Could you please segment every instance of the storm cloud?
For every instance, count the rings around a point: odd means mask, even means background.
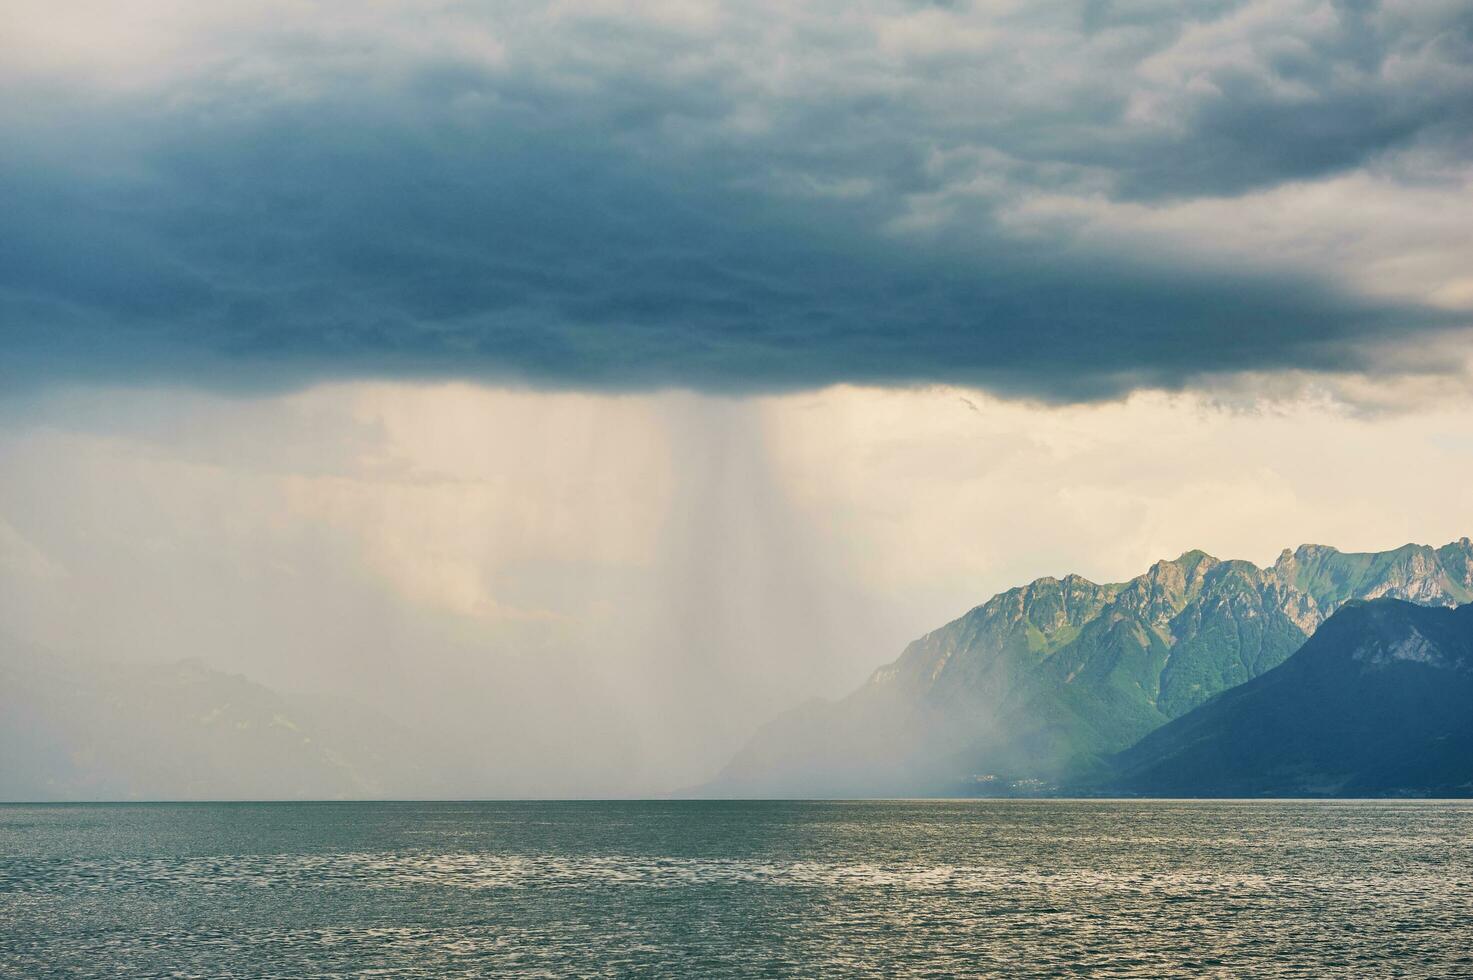
[[[1387,346],[1463,329],[1472,319],[1473,15],[1465,5],[1425,3],[1086,3],[1035,5],[702,3],[498,5],[494,13],[448,3],[398,4],[345,13],[313,5],[224,5],[206,15],[158,2],[135,12],[23,9],[5,47],[0,125],[0,327],[7,343],[0,379],[172,380],[261,388],[348,376],[462,377],[563,387],[782,390],[835,383],[955,382],[1052,400],[1091,399],[1239,371],[1392,371]]]

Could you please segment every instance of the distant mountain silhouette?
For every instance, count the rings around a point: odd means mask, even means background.
[[[1344,602],[1386,596],[1446,607],[1473,600],[1473,545],[1465,538],[1440,548],[1409,544],[1389,552],[1358,554],[1312,544],[1284,551],[1272,567],[1217,559],[1197,550],[1158,564],[1124,584],[1097,584],[1075,575],[1041,579],[998,595],[957,620],[913,642],[895,662],[876,671],[864,686],[840,702],[811,702],[765,726],[702,793],[748,796],[790,796],[1028,794],[1057,790],[1064,782],[1108,774],[1106,759],[1211,698],[1279,666]]]
[[[285,696],[239,676],[213,670],[195,661],[140,665],[75,660],[0,641],[0,800],[251,799],[331,799],[413,794],[432,795],[414,739],[383,716],[352,703]]]
[[[1392,598],[1342,606],[1302,648],[1280,666],[1225,692],[1152,733],[1114,760],[1118,772],[1111,785],[1126,791],[1156,796],[1473,796],[1473,604],[1454,609],[1428,608]]]

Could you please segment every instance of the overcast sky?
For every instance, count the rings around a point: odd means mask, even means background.
[[[566,732],[543,745],[550,792],[654,791],[705,777],[759,722],[805,698],[841,694],[912,638],[1005,588],[1046,573],[1120,580],[1190,548],[1263,562],[1304,541],[1371,550],[1473,534],[1473,8],[1462,2],[685,3],[64,3],[5,0],[0,46],[0,633],[101,660],[200,659],[286,690],[339,690],[421,725],[493,712]]]

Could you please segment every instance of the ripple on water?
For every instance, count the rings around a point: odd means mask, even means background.
[[[1203,974],[1272,976],[1473,975],[1473,807],[1447,804],[1152,804],[1132,803],[623,804],[358,805],[307,807],[0,808],[0,976],[567,976],[1047,975],[1077,972],[1124,977]]]

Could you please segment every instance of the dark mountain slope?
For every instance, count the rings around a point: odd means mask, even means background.
[[[1473,796],[1473,604],[1456,609],[1428,608],[1392,598],[1346,605],[1320,627],[1312,639],[1279,667],[1224,693],[1152,733],[1117,758],[1114,785],[1123,791],[1160,796]]]

